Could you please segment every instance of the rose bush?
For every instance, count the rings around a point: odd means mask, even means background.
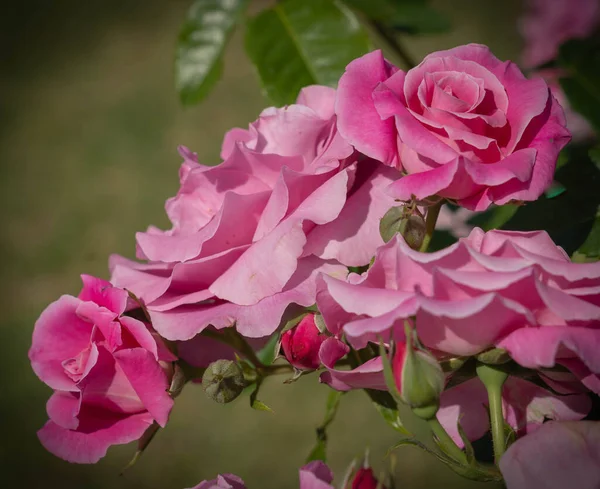
[[[536,200],[551,183],[558,155],[569,139],[562,110],[542,79],[527,80],[513,62],[501,62],[484,46],[471,44],[428,55],[417,67],[405,72],[388,63],[379,51],[372,52],[350,63],[340,80],[336,103],[339,131],[358,151],[407,174],[389,187],[390,194],[399,200],[422,199],[435,195],[455,200],[462,206],[472,210],[484,210],[492,203],[502,204],[515,200]]]
[[[148,329],[144,323],[122,314],[127,307],[128,293],[103,280],[83,275],[83,288],[78,297],[64,295],[45,309],[36,323],[29,356],[33,369],[39,378],[55,391],[47,403],[47,412],[50,419],[37,434],[46,449],[67,461],[81,463],[94,463],[104,456],[109,446],[138,440],[153,423],[165,426],[174,401],[168,394],[170,362],[176,359]]]
[[[383,242],[377,230],[378,221],[394,201],[380,190],[397,178],[391,169],[379,166],[354,153],[352,147],[339,135],[333,110],[335,90],[314,85],[303,90],[296,104],[281,109],[267,108],[249,130],[235,129],[226,134],[222,151],[223,163],[215,167],[202,167],[188,150],[181,149],[184,160],[180,173],[181,187],[176,197],[167,201],[166,210],[173,224],[172,230],[162,232],[154,228],[137,235],[138,257],[148,263],[137,263],[117,256],[111,259],[112,283],[134,292],[144,303],[157,330],[169,340],[187,340],[211,324],[218,329],[234,324],[247,337],[261,337],[271,333],[277,328],[285,308],[291,303],[308,306],[314,303],[316,275],[320,272],[345,275],[347,269],[341,265],[365,265]]]

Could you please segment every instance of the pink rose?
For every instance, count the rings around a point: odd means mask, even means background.
[[[47,411],[50,419],[38,433],[43,446],[54,454],[70,462],[83,463],[94,463],[104,456],[109,446],[128,443],[140,438],[148,427],[155,422],[162,426],[166,424],[173,402],[167,391],[169,386],[166,361],[176,360],[165,348],[159,348],[153,335],[141,321],[122,315],[127,306],[128,293],[101,279],[83,275],[83,288],[78,297],[64,295],[45,309],[36,323],[29,355],[33,369],[39,378],[55,391],[47,403]]]
[[[597,353],[600,345],[600,263],[572,264],[562,249],[556,246],[545,232],[480,231],[477,227],[468,237],[441,251],[428,254],[416,252],[408,247],[401,237],[397,237],[378,250],[373,266],[362,276],[351,274],[346,281],[323,276],[319,286],[318,304],[328,328],[337,335],[343,333],[356,350],[392,336],[397,340],[403,337],[403,323],[407,318],[416,317],[416,329],[422,343],[441,357],[475,355],[493,347],[505,348],[517,364],[527,368],[540,369],[561,365],[570,371],[561,376],[552,372],[542,372],[542,381],[563,394],[578,394],[590,390],[600,393],[600,358]],[[589,401],[572,397],[563,410],[557,411],[550,400],[539,403],[537,409],[514,424],[522,430],[536,412],[558,419],[579,419],[589,411]],[[532,399],[553,397],[549,392],[534,391],[535,385],[529,383],[521,387],[522,396],[511,396],[513,409],[526,409]],[[487,417],[465,415],[465,419],[473,420],[480,437],[487,427]],[[450,394],[451,390],[442,394],[442,407]],[[447,424],[455,427],[457,418]]]
[[[420,199],[435,195],[458,201],[459,205],[472,210],[485,210],[491,203],[504,204],[513,200],[536,200],[551,183],[558,155],[569,139],[562,110],[542,79],[527,80],[514,63],[498,61],[485,46],[471,44],[428,55],[421,64],[407,72],[399,70],[384,59],[380,51],[370,53],[350,63],[340,80],[336,104],[339,131],[358,151],[407,174],[390,186],[389,193],[399,200]]]
[[[211,324],[218,329],[233,325],[247,337],[260,337],[270,334],[277,328],[285,308],[292,303],[308,306],[314,303],[318,272],[346,275],[345,265],[365,265],[383,242],[378,231],[379,220],[394,201],[380,190],[397,178],[393,170],[357,157],[350,145],[338,134],[333,110],[335,90],[324,87],[314,86],[303,89],[296,104],[279,109],[267,108],[249,130],[235,129],[226,134],[222,151],[223,163],[212,168],[199,165],[194,154],[182,148],[181,187],[177,196],[167,201],[166,209],[173,226],[169,231],[151,229],[137,235],[138,257],[148,262],[143,264],[115,257],[111,260],[112,282],[133,292],[144,301],[157,331],[169,340],[188,340]]]
[[[508,489],[562,489],[568,487],[580,489],[596,489],[600,487],[600,422],[586,421],[582,422],[547,422],[534,433],[526,436],[511,445],[500,461],[500,467]]]
[[[523,56],[524,65],[530,68],[536,67],[554,59],[557,55],[560,45],[570,39],[588,37],[594,30],[600,19],[600,2],[596,0],[527,0],[528,8],[526,14],[520,20],[519,27],[526,44]]]
[[[283,333],[281,337],[281,347],[284,356],[292,366],[300,370],[316,370],[321,364],[319,357],[319,350],[323,342],[327,339],[326,335],[320,332],[315,322],[315,314],[307,314],[300,322],[297,326]]]

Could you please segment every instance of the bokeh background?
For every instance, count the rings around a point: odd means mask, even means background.
[[[167,429],[159,434],[135,467],[119,476],[135,449],[134,445],[112,448],[107,457],[95,466],[74,466],[50,455],[39,445],[35,432],[46,421],[45,403],[51,392],[33,375],[27,357],[34,321],[45,306],[63,293],[78,294],[81,272],[107,277],[107,258],[111,252],[134,256],[134,233],[150,225],[167,226],[163,202],[177,191],[179,158],[175,148],[182,143],[197,152],[202,162],[216,164],[223,133],[233,126],[247,126],[268,103],[262,95],[251,66],[243,52],[242,33],[236,33],[227,52],[225,75],[207,101],[189,110],[180,107],[173,85],[173,54],[178,29],[191,0],[86,0],[34,0],[4,4],[0,17],[0,217],[1,221],[0,414],[0,487],[45,488],[180,489],[221,472],[235,472],[244,478],[251,489],[297,488],[297,470],[314,444],[314,430],[323,416],[327,388],[317,383],[314,374],[291,385],[280,385],[278,379],[269,379],[261,391],[262,400],[275,410],[275,415],[251,410],[246,398],[222,407],[207,399],[200,388],[189,385],[177,402]],[[436,0],[432,3],[452,19],[454,30],[446,35],[404,39],[409,51],[418,60],[431,51],[469,42],[487,43],[500,58],[518,59],[521,42],[515,28],[522,1]],[[346,466],[369,445],[372,462],[378,472],[389,468],[390,459],[383,459],[386,449],[400,438],[380,419],[363,392],[348,393],[330,430],[329,461],[340,482]],[[395,452],[399,488],[495,488],[491,484],[468,483],[432,458],[408,447]],[[253,0],[252,9],[257,11],[267,1]],[[409,427],[423,430],[413,422]]]

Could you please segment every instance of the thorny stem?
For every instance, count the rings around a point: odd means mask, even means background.
[[[442,426],[436,416],[427,421],[429,425],[444,451],[458,462],[465,464],[468,462],[465,454],[454,441]]]
[[[442,198],[439,202],[429,207],[427,211],[426,218],[426,233],[423,242],[419,251],[422,252],[426,252],[428,248],[435,230],[436,223],[441,209],[445,201]]]

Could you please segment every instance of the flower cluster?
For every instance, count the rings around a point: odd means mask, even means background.
[[[551,184],[559,152],[569,140],[563,111],[543,78],[527,79],[513,63],[497,60],[484,45],[467,45],[429,55],[418,66],[404,73],[375,51],[349,63],[337,90],[316,85],[303,89],[294,105],[267,109],[246,129],[233,129],[225,135],[218,166],[202,166],[193,152],[181,147],[180,191],[165,204],[172,227],[166,231],[152,227],[136,235],[138,262],[114,255],[110,260],[111,283],[86,276],[79,297],[64,296],[44,310],[35,327],[30,357],[35,374],[55,391],[46,406],[50,420],[38,434],[49,451],[73,463],[97,462],[109,446],[139,439],[156,425],[165,426],[176,395],[186,381],[203,382],[207,394],[220,402],[232,401],[249,384],[258,387],[265,376],[288,371],[300,376],[318,370],[320,381],[339,391],[362,389],[385,392],[430,423],[448,464],[471,478],[505,479],[510,489],[530,487],[567,487],[578,475],[581,489],[597,487],[598,479],[590,469],[600,458],[598,425],[583,420],[591,408],[590,393],[600,394],[600,263],[573,263],[545,232],[472,231],[447,249],[426,253],[439,211],[448,201],[466,212],[486,210],[490,205],[536,200]],[[331,488],[332,474],[324,464],[315,461],[299,470],[301,489]],[[469,459],[470,443],[492,430],[497,465],[490,467]],[[575,474],[548,482],[544,465],[551,464],[567,449]],[[371,470],[363,467],[344,488],[381,488]],[[199,484],[196,489],[246,487],[237,476],[225,475]],[[391,209],[399,224],[384,241],[379,226]],[[256,350],[277,343],[274,349],[286,362],[260,360]],[[514,443],[508,446],[504,431],[508,426]],[[254,397],[253,407],[268,409]],[[573,441],[576,432],[586,443]]]

